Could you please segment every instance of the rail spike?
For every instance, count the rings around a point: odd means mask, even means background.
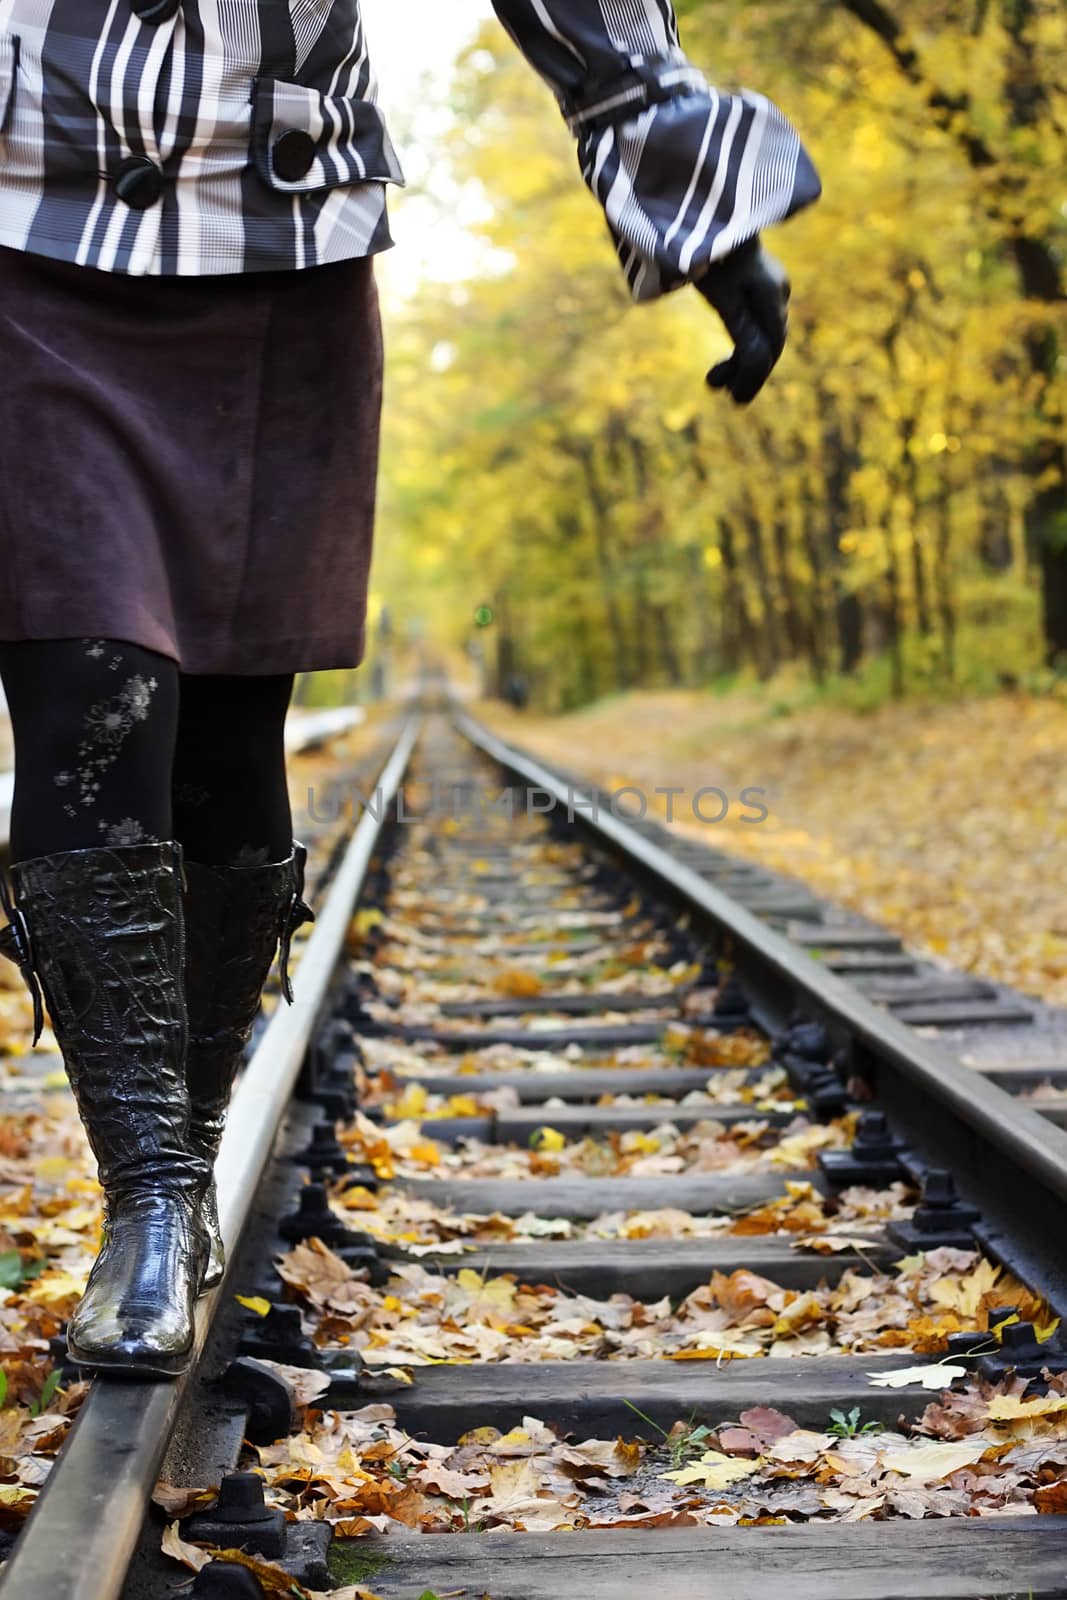
[[[893,1242],[909,1253],[929,1251],[943,1247],[972,1251],[978,1248],[973,1228],[981,1216],[979,1209],[960,1200],[952,1174],[945,1169],[930,1169],[924,1178],[921,1203],[916,1208],[910,1221],[893,1222],[888,1225],[887,1233]]]
[[[284,1513],[266,1506],[263,1481],[256,1473],[233,1473],[223,1478],[215,1505],[186,1519],[181,1525],[183,1536],[197,1542],[210,1544],[220,1549],[238,1549],[277,1560],[287,1552],[287,1527]]]

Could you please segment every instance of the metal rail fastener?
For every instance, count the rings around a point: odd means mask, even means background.
[[[166,1449],[222,1295],[227,1293],[226,1282],[199,1303],[194,1361],[187,1375],[175,1381],[136,1383],[96,1379],[12,1555],[0,1573],[0,1595],[15,1600],[119,1600]],[[370,860],[403,781],[421,724],[415,715],[408,720],[378,783],[383,803],[361,817],[302,955],[295,981],[295,1004],[277,1008],[238,1086],[217,1168],[221,1224],[231,1260],[234,1256],[307,1049],[325,1002]]]
[[[782,993],[831,1015],[884,1065],[901,1074],[926,1095],[1058,1199],[1067,1203],[1067,1133],[954,1059],[950,1053],[877,1007],[848,982],[827,970],[788,939],[603,806],[593,815],[583,808],[575,788],[541,762],[501,740],[464,711],[453,710],[455,727],[479,750],[530,788],[543,791],[567,813],[569,807],[589,835],[618,849],[729,936],[744,981],[746,963],[781,986]]]

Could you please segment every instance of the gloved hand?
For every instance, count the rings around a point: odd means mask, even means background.
[[[758,235],[716,264],[694,286],[721,317],[736,347],[733,354],[707,374],[708,386],[729,391],[737,405],[748,405],[760,392],[780,358],[786,344],[790,287],[788,276],[782,264],[765,250]]]

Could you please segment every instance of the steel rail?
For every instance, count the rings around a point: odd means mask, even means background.
[[[119,1600],[166,1449],[188,1387],[206,1342],[225,1283],[199,1303],[194,1360],[188,1374],[175,1381],[138,1383],[96,1379],[11,1557],[0,1572],[0,1594],[13,1600]],[[295,972],[295,1004],[277,1008],[238,1086],[217,1169],[221,1220],[230,1260],[234,1257],[283,1116],[333,979],[349,922],[376,845],[404,779],[422,722],[415,714],[409,718],[377,784],[382,803],[361,817]]]
[[[453,708],[453,724],[479,750],[531,789],[543,791],[557,805],[569,809],[590,835],[617,848],[730,936],[742,981],[758,966],[798,1002],[805,1002],[836,1020],[882,1064],[900,1073],[987,1144],[1062,1202],[1067,1202],[1067,1134],[983,1077],[958,1063],[947,1051],[879,1008],[846,981],[822,966],[789,940],[609,810],[586,815],[582,798],[590,793],[558,775],[540,761],[506,743],[464,711]]]

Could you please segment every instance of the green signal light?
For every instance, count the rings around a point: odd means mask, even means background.
[[[487,605],[483,605],[478,607],[475,613],[475,623],[480,628],[486,628],[492,625],[495,619],[495,615],[493,609]]]

